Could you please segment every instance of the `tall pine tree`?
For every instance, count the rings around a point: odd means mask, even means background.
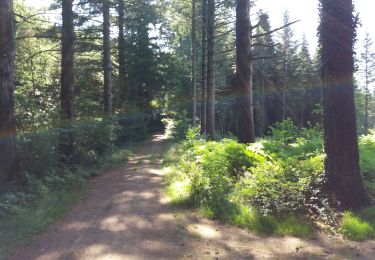
[[[359,165],[359,157],[354,96],[353,72],[354,68],[353,47],[355,39],[357,22],[353,16],[353,5],[352,0],[320,0],[320,8],[321,22],[319,30],[320,36],[321,54],[322,77],[324,96],[324,129],[325,151],[327,155],[326,162],[327,187],[341,208],[348,209],[358,209],[369,204],[369,200],[364,188]]]

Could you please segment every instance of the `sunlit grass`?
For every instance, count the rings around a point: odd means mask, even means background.
[[[350,212],[345,212],[342,220],[340,230],[343,235],[345,235],[348,239],[360,241],[375,238],[375,206],[370,208],[369,208],[362,211],[357,214]]]

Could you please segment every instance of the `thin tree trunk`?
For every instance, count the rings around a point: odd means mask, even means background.
[[[284,121],[286,118],[286,101],[287,83],[287,72],[288,68],[287,61],[287,50],[285,49],[284,65],[283,72],[283,84],[282,101],[282,120]]]
[[[368,121],[369,122],[368,116],[369,102],[369,74],[368,76],[369,70],[368,65],[369,61],[369,57],[366,57],[365,62],[365,99],[365,133],[367,136],[369,127]]]
[[[207,131],[207,77],[207,61],[208,57],[207,48],[207,31],[208,27],[207,18],[207,0],[202,0],[202,84],[202,100],[201,107],[202,105],[201,114],[201,134],[205,134]]]
[[[19,173],[19,166],[17,153],[16,136],[16,126],[14,112],[14,61],[14,35],[13,12],[13,0],[0,0],[0,182],[7,181],[15,179]]]
[[[214,69],[215,65],[215,0],[208,0],[208,28],[207,47],[208,51],[207,64],[207,132],[211,140],[215,139],[215,73]]]
[[[72,122],[74,115],[74,42],[73,7],[73,0],[62,0],[62,52],[61,75],[61,128],[64,129],[60,134],[60,151],[63,160],[67,160],[72,156],[73,152],[74,140],[72,130]]]
[[[238,118],[238,137],[240,142],[245,143],[250,143],[255,142],[255,134],[254,125],[253,108],[252,85],[251,39],[250,7],[250,0],[237,0],[236,5],[236,58],[237,68],[236,91],[236,98]]]
[[[358,209],[369,204],[369,200],[364,188],[359,165],[359,157],[354,96],[353,73],[354,69],[353,46],[355,35],[355,25],[353,21],[353,7],[352,0],[321,0],[321,19],[320,32],[322,72],[322,77],[324,89],[324,128],[326,160],[327,187],[341,208],[346,209]]]
[[[104,80],[104,111],[107,115],[112,113],[112,73],[111,54],[110,31],[110,13],[109,0],[103,0],[103,38],[103,58]]]
[[[125,51],[126,45],[125,47],[124,25],[124,11],[125,7],[124,4],[124,0],[118,0],[117,13],[118,11],[118,52],[119,74],[119,84],[121,96],[122,101],[123,101],[129,98],[130,93],[129,92],[126,88],[126,62]]]
[[[265,122],[265,75],[264,68],[262,71],[262,88],[261,93],[262,91],[261,106],[261,136],[262,138],[264,134]],[[264,61],[262,58],[262,68],[264,65]]]
[[[192,46],[191,50],[192,68],[192,100],[193,104],[192,115],[192,120],[193,126],[196,126],[197,110],[197,99],[196,78],[196,0],[192,0],[192,30],[191,34]]]

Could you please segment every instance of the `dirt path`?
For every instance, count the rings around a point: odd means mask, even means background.
[[[161,155],[165,147],[162,136],[155,136],[153,140],[146,143],[139,153],[121,168],[107,173],[93,180],[89,185],[89,191],[86,197],[67,214],[64,218],[52,225],[46,233],[40,236],[31,245],[20,249],[8,259],[20,260],[43,259],[49,260],[62,259],[177,259],[185,258],[198,259],[375,259],[375,242],[358,243],[346,242],[340,239],[323,236],[314,240],[305,240],[289,237],[262,237],[256,236],[246,231],[204,219],[192,212],[174,211],[169,207],[167,199],[163,197],[163,173],[161,169]]]

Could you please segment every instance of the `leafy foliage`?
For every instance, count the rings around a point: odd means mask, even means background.
[[[323,141],[321,128],[317,126],[298,129],[289,118],[283,122],[275,124],[271,129],[270,136],[259,140],[255,144],[247,145],[239,144],[236,140],[227,138],[220,141],[207,141],[204,136],[199,135],[198,129],[190,129],[186,134],[187,138],[177,146],[170,150],[165,162],[172,169],[168,175],[167,181],[172,201],[189,205],[193,202],[202,208],[202,213],[209,217],[224,219],[236,225],[249,228],[254,231],[262,233],[271,233],[310,236],[313,232],[311,221],[305,221],[314,217],[317,221],[335,225],[339,223],[338,214],[330,206],[329,200],[323,189],[325,183]],[[371,209],[357,215],[348,212],[343,218],[341,230],[348,237],[354,239],[369,238],[372,231],[371,216]],[[375,155],[375,145],[374,133],[360,138],[361,161],[365,183],[371,193],[374,186],[374,174],[373,159]]]
[[[375,131],[372,131],[369,135],[365,136],[361,136],[359,144],[360,154],[360,163],[364,178],[364,182],[366,187],[373,197],[374,195],[375,197],[375,159],[374,161],[375,155]]]

